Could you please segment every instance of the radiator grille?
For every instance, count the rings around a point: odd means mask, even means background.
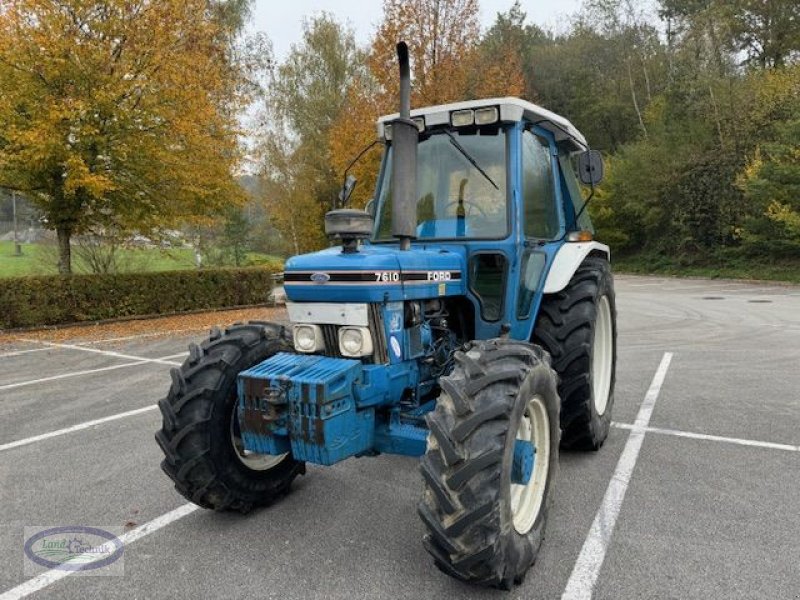
[[[388,351],[382,313],[379,304],[373,303],[369,305],[369,316],[370,328],[373,334],[373,338],[374,352],[373,357],[375,364],[385,364],[389,362],[388,357]]]
[[[338,325],[324,324],[320,326],[322,331],[325,344],[325,355],[330,357],[341,358],[341,354],[339,349],[338,334]]]
[[[367,363],[371,362],[375,364],[384,364],[388,362],[387,342],[383,324],[383,319],[380,304],[374,303],[368,305],[369,327],[373,337],[373,347],[374,349],[372,357],[364,357]],[[343,358],[339,348],[338,335],[339,325],[323,324],[320,326],[325,344],[325,356],[337,358]]]

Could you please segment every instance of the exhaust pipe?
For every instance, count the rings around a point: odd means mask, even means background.
[[[416,238],[416,184],[418,132],[417,125],[410,119],[410,96],[411,86],[408,48],[405,42],[399,42],[397,47],[400,75],[400,117],[392,121],[393,167],[392,180],[392,236],[400,239],[400,250],[409,250],[411,239]]]

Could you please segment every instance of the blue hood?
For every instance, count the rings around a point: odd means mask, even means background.
[[[358,252],[345,254],[340,247],[333,247],[319,252],[297,256],[287,260],[283,281],[288,300],[302,302],[376,302],[431,298],[465,294],[465,257],[458,252],[446,249],[420,249],[412,247],[410,251],[400,251],[396,245],[362,245]]]

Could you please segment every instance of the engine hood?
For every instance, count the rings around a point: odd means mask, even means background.
[[[380,302],[432,298],[444,296],[461,295],[465,294],[465,259],[460,253],[445,249],[414,249],[401,252],[397,246],[363,245],[358,252],[345,254],[339,246],[314,253],[296,256],[286,262],[284,277],[284,287],[289,300],[297,302]]]

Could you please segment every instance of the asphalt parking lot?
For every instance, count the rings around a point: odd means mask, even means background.
[[[203,332],[100,342],[77,341],[52,345],[21,340],[0,347],[0,600],[33,596],[47,598],[454,598],[755,598],[800,599],[800,287],[699,280],[617,276],[618,362],[614,427],[605,446],[595,454],[562,454],[555,501],[542,554],[523,585],[509,592],[473,588],[449,579],[435,568],[420,543],[423,527],[414,509],[421,488],[416,459],[389,456],[350,460],[331,468],[310,467],[283,502],[245,516],[192,510],[159,469],[161,454],[152,436],[161,423],[155,404],[169,386],[169,368],[183,361],[187,343],[202,338]],[[124,576],[26,576],[23,569],[23,526],[78,525],[125,528]]]

